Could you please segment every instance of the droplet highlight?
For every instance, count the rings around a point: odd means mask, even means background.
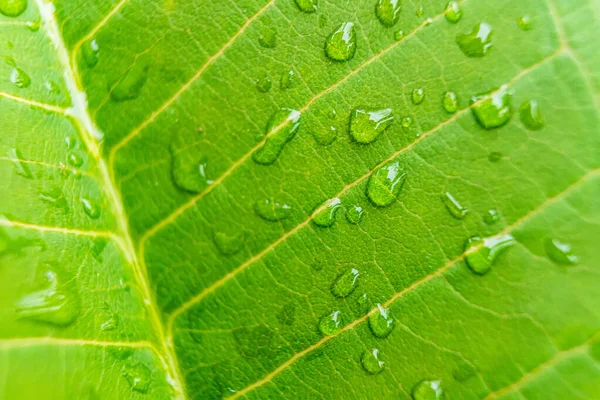
[[[411,393],[413,400],[437,400],[445,398],[443,389],[440,380],[423,380],[415,385]]]
[[[417,88],[415,89],[414,89],[411,95],[411,100],[413,104],[418,105],[422,103],[424,101],[425,97],[425,93],[423,88]]]
[[[267,165],[274,163],[282,151],[286,143],[293,138],[300,125],[300,113],[295,110],[287,108],[282,108],[274,113],[267,124],[266,135],[266,139],[262,147],[255,151],[252,156],[254,161],[260,164]]]
[[[99,53],[100,49],[98,44],[95,39],[90,39],[83,44],[81,48],[81,54],[83,59],[85,63],[88,67],[92,68],[98,64],[99,58]]]
[[[528,16],[522,16],[517,20],[517,24],[520,29],[524,31],[528,31],[532,29],[533,25],[530,17]]]
[[[371,176],[367,185],[367,197],[377,206],[383,207],[391,205],[397,198],[406,177],[406,173],[400,170],[400,163],[396,161],[383,166],[376,170]]]
[[[579,263],[579,257],[574,253],[571,245],[558,239],[554,238],[547,238],[544,242],[544,247],[547,255],[553,262],[564,265],[570,266],[575,265]]]
[[[84,197],[84,198],[81,199],[81,203],[84,211],[90,218],[94,219],[98,219],[101,213],[100,207],[98,206],[96,202],[90,199]]]
[[[486,238],[473,237],[468,240],[465,248],[466,258],[466,263],[473,272],[479,275],[483,275],[488,272],[498,256],[504,251],[516,243],[515,239],[509,234],[505,234]]]
[[[371,143],[392,124],[394,118],[392,108],[385,108],[387,109],[373,110],[355,110],[351,113],[350,122],[350,133],[354,140],[359,143],[366,144]]]
[[[492,26],[484,22],[482,22],[474,26],[470,33],[461,34],[456,37],[456,41],[459,47],[464,54],[469,57],[482,57],[487,54],[492,46],[492,32],[493,34]]]
[[[356,51],[356,35],[353,22],[346,22],[343,23],[327,37],[325,45],[325,54],[331,59],[337,61],[346,61],[352,58]]]
[[[468,213],[468,209],[461,205],[461,204],[450,192],[445,192],[442,196],[442,200],[447,209],[454,218],[463,220]]]

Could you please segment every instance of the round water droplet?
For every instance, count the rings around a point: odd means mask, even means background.
[[[152,373],[150,369],[140,361],[129,361],[122,367],[122,376],[126,379],[130,386],[132,390],[141,393],[147,393],[150,386]]]
[[[56,187],[51,188],[51,189],[40,192],[40,199],[44,202],[53,206],[59,209],[64,212],[68,212],[70,208],[63,192],[60,188]]]
[[[502,235],[485,238],[473,237],[468,240],[465,247],[466,259],[466,263],[473,272],[479,275],[483,275],[489,271],[499,254],[516,243],[515,239],[509,234],[504,234]]]
[[[471,109],[477,121],[483,128],[488,130],[500,127],[506,124],[511,119],[512,115],[510,104],[511,98],[511,94],[508,89],[507,85],[503,85],[500,89],[489,94],[473,97],[471,100],[472,105]]]
[[[396,199],[405,180],[406,176],[405,172],[400,171],[400,164],[396,161],[387,164],[377,169],[370,177],[367,187],[367,195],[369,198],[375,205],[383,207],[391,205]]]
[[[138,98],[147,80],[149,67],[147,59],[140,58],[136,62],[112,88],[109,85],[110,96],[113,100],[119,102],[132,100]]]
[[[318,207],[318,212],[313,217],[313,222],[317,225],[321,227],[328,227],[332,226],[335,221],[336,215],[342,204],[340,198],[334,198],[329,200],[328,200],[322,205]]]
[[[483,219],[486,224],[491,225],[495,223],[499,220],[500,216],[497,210],[493,209],[489,209],[484,215]]]
[[[343,272],[336,278],[331,287],[331,291],[334,296],[342,298],[347,296],[351,294],[356,288],[358,284],[358,279],[360,275],[357,269],[353,268],[344,272]]]
[[[356,51],[356,35],[353,22],[344,22],[327,37],[325,45],[325,54],[331,59],[337,61],[346,61],[352,58]]]
[[[395,326],[395,322],[393,318],[389,309],[383,308],[382,304],[377,304],[377,310],[369,315],[368,319],[370,328],[373,334],[377,337],[382,338],[387,337],[391,333]]]
[[[330,314],[323,317],[319,324],[319,329],[322,334],[326,336],[330,336],[334,335],[338,333],[342,327],[342,320],[341,316],[340,311],[335,311]]]
[[[411,117],[407,116],[406,116],[402,118],[401,123],[402,127],[405,129],[407,129],[411,127],[413,121]]]
[[[457,97],[455,93],[451,91],[449,91],[444,94],[443,101],[443,107],[446,112],[451,113],[451,114],[456,112],[458,107],[457,102]]]
[[[294,70],[288,70],[283,73],[280,80],[280,85],[281,89],[285,89],[289,88],[294,84],[296,79],[296,75]]]
[[[0,0],[0,13],[6,16],[10,17],[14,17],[18,16],[23,13],[26,9],[28,4],[27,0]]]
[[[544,245],[546,253],[549,258],[556,263],[564,265],[575,265],[579,263],[579,257],[573,253],[572,246],[555,238],[548,238],[544,241]]]
[[[465,362],[461,362],[452,372],[453,377],[458,381],[461,382],[465,381],[476,374],[476,369],[471,365]]]
[[[399,41],[403,39],[404,38],[404,34],[403,30],[398,30],[394,35],[394,39],[397,41]]]
[[[493,34],[492,26],[484,22],[482,22],[474,26],[470,33],[460,34],[456,37],[456,41],[459,47],[464,54],[469,57],[483,57],[489,51],[492,46],[492,32]]]
[[[73,151],[74,152],[70,152],[68,156],[68,160],[69,164],[75,167],[79,167],[84,164],[83,163],[84,161],[82,156],[77,152]]]
[[[453,23],[457,23],[462,17],[463,13],[458,2],[454,1],[450,1],[447,5],[445,11],[445,17],[449,22]]]
[[[520,119],[524,126],[531,130],[540,130],[544,126],[544,122],[543,118],[541,114],[540,108],[536,100],[533,99],[522,104],[520,108]]]
[[[36,32],[40,30],[41,25],[39,21],[28,21],[26,24],[27,29],[32,32]]]
[[[265,74],[265,75],[260,78],[256,80],[256,86],[257,90],[263,93],[264,93],[268,92],[271,88],[272,86],[272,82],[269,76]]]
[[[31,79],[27,73],[23,70],[15,66],[11,70],[10,76],[10,80],[16,87],[21,88],[28,88],[31,84]]]
[[[172,177],[176,185],[183,190],[196,193],[202,192],[208,186],[212,184],[212,180],[208,179],[207,173],[208,165],[208,161],[206,156],[199,151],[202,147],[201,136],[201,132],[188,129],[181,129],[172,136],[169,148],[172,157],[171,168]]]
[[[276,44],[276,33],[273,29],[269,28],[266,28],[261,31],[259,38],[259,43],[262,47],[269,48],[275,48]]]
[[[414,89],[411,95],[411,99],[413,104],[418,105],[422,103],[424,101],[425,97],[425,93],[423,88],[417,88],[415,89]]]
[[[532,29],[532,22],[530,17],[528,16],[521,16],[517,21],[518,26],[521,30],[526,31],[528,31]]]
[[[255,211],[259,216],[268,221],[279,221],[286,218],[290,215],[291,211],[291,207],[286,204],[278,202],[272,199],[267,199],[256,202],[254,207]]]
[[[87,66],[91,68],[95,66],[98,62],[99,58],[99,47],[97,41],[94,39],[90,39],[84,43],[81,47],[81,54],[83,59]]]
[[[19,150],[12,148],[8,150],[7,154],[13,165],[17,174],[21,176],[29,179],[34,178],[29,167],[23,158]]]
[[[97,219],[100,215],[101,211],[99,207],[96,202],[87,198],[82,198],[81,201],[82,206],[84,211],[89,217],[93,219]]]
[[[372,142],[392,124],[394,118],[392,108],[385,108],[387,109],[373,110],[355,110],[351,113],[350,122],[350,134],[357,143],[367,144]]]
[[[306,13],[313,13],[317,11],[317,0],[295,0],[296,3],[300,10]]]
[[[503,158],[503,154],[499,152],[492,152],[488,155],[488,159],[489,161],[494,163],[502,159]]]
[[[361,363],[366,372],[370,374],[376,374],[381,372],[384,368],[384,361],[379,360],[379,349],[373,348],[364,351],[361,356]]]
[[[282,151],[286,143],[290,141],[295,136],[300,124],[300,113],[295,110],[287,108],[282,108],[274,113],[267,124],[266,133],[266,140],[262,147],[258,149],[253,153],[252,157],[254,161],[260,164],[267,165],[274,163]]]
[[[243,245],[244,241],[244,233],[242,232],[235,234],[229,234],[225,232],[214,232],[213,239],[217,248],[222,254],[227,255],[231,255],[235,254],[240,251]]]
[[[401,7],[400,0],[378,0],[376,7],[376,14],[381,23],[386,27],[390,27],[396,24],[399,18],[399,14]]]
[[[418,5],[416,9],[416,14],[419,18],[420,17],[424,15],[424,9],[423,5]]]
[[[449,192],[445,192],[442,196],[442,200],[444,204],[452,216],[458,219],[462,219],[468,214],[468,210],[459,203]]]
[[[445,398],[442,386],[440,380],[424,380],[416,384],[411,393],[413,400],[440,400]]]
[[[333,126],[329,126],[328,128],[313,130],[311,133],[316,142],[321,145],[328,145],[334,142],[337,138],[337,129]]]
[[[357,205],[353,205],[347,209],[345,214],[346,216],[347,221],[353,224],[359,224],[362,220],[364,216],[364,211],[362,207]]]

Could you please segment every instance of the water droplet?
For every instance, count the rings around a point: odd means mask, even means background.
[[[334,335],[339,332],[342,326],[342,320],[341,316],[340,311],[335,311],[330,314],[323,317],[319,324],[319,329],[322,334],[326,336],[330,336]]]
[[[120,324],[120,320],[119,316],[115,313],[111,312],[108,306],[106,305],[101,316],[104,317],[102,322],[100,325],[100,331],[112,331],[116,329]]]
[[[335,120],[337,117],[337,112],[335,108],[331,108],[328,113],[329,118],[333,120]]]
[[[361,363],[363,367],[368,373],[372,374],[376,374],[380,372],[384,369],[384,361],[379,360],[379,349],[373,348],[364,351],[361,356]]]
[[[511,94],[508,90],[507,85],[503,85],[499,90],[486,95],[473,97],[471,101],[473,114],[480,125],[484,128],[488,130],[500,127],[506,124],[511,119],[512,115],[510,104],[511,98]]]
[[[492,45],[492,35],[493,31],[491,25],[484,22],[474,25],[474,28],[468,33],[457,35],[456,41],[459,47],[464,54],[469,57],[482,57],[488,52]]]
[[[536,100],[533,99],[522,104],[520,108],[520,119],[524,126],[531,130],[537,130],[541,129],[544,125],[544,121],[541,113],[540,108]]]
[[[289,70],[284,72],[281,77],[280,81],[280,85],[281,89],[287,89],[291,87],[295,82],[296,77],[295,75],[295,71],[291,69]]]
[[[573,253],[572,247],[570,244],[566,243],[554,238],[548,238],[544,241],[544,245],[546,253],[551,260],[559,264],[566,265],[575,265],[579,263],[579,257]]]
[[[290,216],[291,211],[291,207],[286,204],[278,202],[272,199],[267,199],[256,202],[254,207],[255,211],[259,216],[268,221],[278,221],[286,218]]]
[[[44,86],[47,91],[52,94],[57,94],[61,92],[60,87],[55,82],[51,81],[46,81],[45,83],[44,81]]]
[[[457,97],[455,93],[451,91],[449,91],[444,94],[443,101],[443,107],[446,112],[451,113],[451,114],[456,112],[457,110]]]
[[[212,184],[212,180],[208,179],[207,174],[208,161],[206,156],[200,152],[201,146],[200,133],[193,130],[183,129],[172,136],[169,149],[172,157],[171,170],[174,181],[177,186],[184,190],[196,193],[202,192],[208,186]]]
[[[459,203],[449,192],[445,192],[443,196],[442,195],[442,200],[444,204],[452,216],[458,219],[462,219],[468,214],[468,210]]]
[[[244,234],[243,232],[236,234],[230,234],[223,232],[215,232],[213,237],[215,244],[217,248],[222,254],[227,255],[231,255],[235,254],[240,251],[244,242]]]
[[[488,156],[488,160],[491,162],[496,162],[502,159],[503,158],[503,154],[499,152],[491,152]]]
[[[372,304],[369,298],[366,293],[358,297],[357,301],[356,299],[356,304],[358,312],[359,312],[361,316],[369,312],[371,308]]]
[[[55,207],[60,209],[65,212],[69,212],[69,206],[62,190],[57,187],[55,187],[49,190],[40,192],[40,199],[45,202]]]
[[[518,26],[521,30],[526,31],[528,31],[532,29],[532,22],[530,17],[528,16],[521,16],[517,21]]]
[[[447,5],[445,11],[445,17],[449,22],[453,23],[457,23],[462,17],[463,13],[458,2],[454,1],[450,1]]]
[[[334,198],[326,201],[319,209],[322,208],[313,218],[313,222],[317,225],[321,227],[328,227],[332,226],[335,221],[336,216],[337,212],[342,205],[340,198]]]
[[[471,365],[465,362],[461,362],[452,372],[453,376],[457,381],[461,382],[465,381],[476,374],[476,369]]]
[[[272,86],[272,82],[269,76],[265,74],[265,75],[256,80],[256,87],[258,91],[264,93],[268,92],[271,88]]]
[[[424,26],[426,27],[430,26],[433,22],[433,19],[429,17],[425,20],[425,22]]]
[[[27,0],[0,0],[0,13],[6,16],[11,17],[15,17],[20,15],[26,10],[27,6]]]
[[[411,99],[413,104],[418,105],[422,103],[424,101],[425,95],[424,89],[420,88],[415,88],[417,89],[414,89],[411,95]]]
[[[81,52],[83,59],[87,66],[91,68],[95,66],[98,62],[99,58],[99,47],[97,41],[94,39],[90,39],[83,44],[81,48]]]
[[[313,13],[317,11],[317,0],[295,0],[296,3],[300,10],[306,13]]]
[[[402,118],[401,123],[402,127],[405,129],[407,129],[411,127],[413,121],[411,117],[407,116],[406,116]]]
[[[359,224],[362,220],[364,216],[364,211],[362,207],[357,205],[353,205],[347,209],[345,214],[346,216],[347,221],[353,224]]]
[[[76,283],[75,279],[61,279],[53,269],[49,268],[36,277],[34,284],[28,289],[26,294],[19,298],[15,304],[16,312],[19,318],[27,319],[59,326],[66,326],[72,323],[78,317],[80,310],[80,305],[79,296],[77,292]]]
[[[373,142],[376,138],[392,124],[393,120],[393,112],[391,108],[370,111],[364,110],[354,110],[351,115],[350,122],[350,132],[355,141],[359,143],[366,144]]]
[[[378,0],[376,7],[376,14],[382,24],[387,27],[390,27],[396,24],[399,18],[399,14],[401,7],[400,0]]]
[[[424,9],[423,5],[418,5],[416,9],[416,14],[419,18],[420,17],[424,15]]]
[[[28,88],[31,83],[31,79],[27,73],[23,70],[13,65],[10,75],[10,81],[18,88]]]
[[[26,162],[24,162],[23,158],[19,150],[14,148],[9,149],[7,154],[13,165],[17,174],[24,177],[29,179],[34,178]]]
[[[91,218],[93,219],[97,219],[100,215],[101,211],[100,208],[95,201],[91,200],[87,198],[81,198],[81,203],[83,207],[84,212]]]
[[[495,223],[499,220],[500,217],[498,211],[494,209],[489,209],[484,215],[483,219],[486,224],[491,225]]]
[[[319,28],[324,28],[327,24],[328,19],[326,15],[324,14],[320,14],[318,18],[318,24]]]
[[[138,59],[136,63],[130,68],[111,90],[110,95],[112,99],[118,102],[126,101],[136,99],[139,95],[147,80],[149,67],[147,62],[142,59]]]
[[[274,113],[267,124],[266,133],[266,140],[262,147],[255,151],[252,156],[254,161],[261,164],[266,165],[273,164],[282,151],[286,143],[293,138],[300,125],[300,113],[295,110],[287,108],[282,108]]]
[[[400,171],[400,164],[396,161],[385,165],[377,169],[370,177],[367,187],[367,194],[369,198],[375,205],[383,207],[391,205],[395,201],[406,178],[406,173]]]
[[[122,369],[122,375],[128,382],[132,390],[141,393],[147,393],[150,386],[152,372],[147,366],[142,363],[138,361],[129,361]]]
[[[32,32],[36,32],[40,30],[41,25],[39,21],[28,21],[26,24],[27,29]]]
[[[394,35],[394,39],[397,41],[399,41],[403,39],[404,38],[404,34],[403,30],[398,30]]]
[[[336,278],[331,287],[331,291],[334,296],[342,298],[347,296],[351,294],[356,288],[358,283],[358,279],[360,275],[357,269],[353,268],[342,273]]]
[[[488,272],[499,254],[516,243],[515,239],[509,234],[503,234],[498,236],[483,238],[473,237],[468,240],[465,248],[466,258],[466,263],[475,274],[483,275]]]
[[[276,32],[270,28],[266,28],[261,31],[261,33],[259,37],[259,43],[262,47],[269,48],[273,49],[276,45]]]
[[[254,359],[258,357],[267,357],[272,353],[273,349],[271,345],[273,338],[273,330],[262,323],[261,325],[248,327],[242,327],[234,330],[233,333],[234,338],[237,344],[239,353],[244,357]]]
[[[327,129],[321,129],[315,130],[311,132],[313,137],[318,144],[323,145],[328,145],[332,143],[337,139],[337,129],[333,126],[331,126]]]
[[[444,393],[441,384],[440,380],[424,380],[415,385],[412,391],[411,395],[414,400],[431,400],[444,399]]]
[[[356,49],[356,35],[353,22],[347,22],[342,24],[327,37],[325,47],[325,53],[330,59],[338,61],[346,61],[350,59],[354,56]]]
[[[372,332],[376,337],[383,338],[388,336],[392,331],[395,325],[395,321],[392,317],[390,310],[385,308],[381,304],[377,304],[377,310],[373,313],[369,315],[368,319],[370,328]]]
[[[84,161],[82,156],[77,152],[70,152],[68,155],[68,160],[69,164],[75,167],[80,167],[83,163]]]

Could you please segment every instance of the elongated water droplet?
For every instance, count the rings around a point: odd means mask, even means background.
[[[379,349],[373,348],[364,351],[361,356],[361,363],[364,369],[370,374],[376,374],[380,372],[384,369],[384,361],[380,360],[379,355]]]
[[[356,51],[356,35],[353,22],[350,22],[343,23],[327,37],[325,47],[325,53],[330,59],[338,61],[346,61],[352,58]]]
[[[260,37],[259,35],[259,43],[262,47],[269,48],[275,48],[276,44],[276,32],[272,29],[270,28],[266,28],[261,31]]]
[[[357,205],[353,205],[347,209],[345,214],[346,216],[347,221],[353,224],[359,224],[362,220],[364,215],[364,211],[362,207]]]
[[[329,200],[328,200],[321,206],[318,208],[322,208],[313,218],[313,222],[317,225],[323,227],[328,227],[332,226],[335,221],[336,215],[338,211],[342,206],[340,198],[334,198]]]
[[[280,85],[281,89],[287,89],[294,85],[296,79],[296,75],[294,70],[290,69],[290,70],[283,72],[283,73],[280,80]]]
[[[34,178],[27,164],[23,158],[19,150],[15,148],[9,149],[7,154],[13,165],[17,174],[24,177],[29,179]]]
[[[92,200],[87,198],[81,198],[81,203],[83,207],[84,212],[91,218],[93,219],[97,219],[100,215],[101,211],[100,208],[95,201]]]
[[[342,298],[347,296],[351,294],[356,288],[358,283],[358,279],[360,275],[357,269],[353,268],[342,273],[336,278],[331,287],[331,291],[334,296]]]
[[[383,207],[391,205],[395,201],[406,178],[406,173],[401,171],[399,162],[395,161],[385,165],[376,170],[371,176],[367,185],[367,194],[369,198],[375,205]]]
[[[520,108],[520,119],[524,126],[531,130],[537,130],[541,129],[544,125],[544,121],[541,113],[540,108],[536,100],[533,99],[522,104]]]
[[[415,89],[414,89],[411,95],[411,99],[413,104],[418,105],[422,103],[424,101],[425,97],[425,93],[423,88],[417,88]]]
[[[383,338],[388,336],[394,328],[395,322],[393,318],[389,309],[384,308],[381,304],[377,304],[377,310],[369,315],[368,319],[370,328],[373,334],[377,337]]]
[[[263,93],[264,93],[268,92],[271,88],[272,86],[272,82],[269,76],[265,74],[265,75],[260,78],[256,80],[256,86],[257,90]]]
[[[295,110],[287,108],[282,108],[274,113],[267,124],[266,133],[266,140],[262,147],[255,151],[252,156],[255,162],[265,165],[270,165],[276,160],[282,151],[286,143],[293,138],[300,125],[300,113]]]
[[[447,5],[445,11],[445,17],[449,22],[453,23],[457,23],[462,17],[463,13],[458,2],[454,1],[450,1]]]
[[[326,336],[330,336],[334,335],[339,332],[342,326],[342,320],[340,311],[335,311],[330,314],[323,317],[319,324],[319,329],[322,334]]]
[[[445,398],[442,386],[440,380],[424,380],[416,384],[412,391],[411,395],[414,400],[439,400]]]
[[[350,132],[354,140],[358,142],[358,143],[367,144],[372,142],[392,124],[393,120],[393,112],[391,108],[385,108],[387,109],[373,110],[355,110],[351,113],[350,126]]]
[[[242,232],[235,234],[229,234],[225,232],[215,232],[213,238],[216,246],[221,253],[225,255],[232,255],[237,253],[242,248],[244,241],[244,233]]]
[[[394,35],[394,39],[397,41],[399,41],[403,39],[404,38],[404,34],[403,30],[398,30]]]
[[[306,13],[312,13],[316,12],[318,7],[317,2],[317,0],[295,0],[296,3],[300,10]]]
[[[549,238],[545,240],[544,245],[546,253],[551,260],[559,264],[566,265],[575,265],[579,263],[579,257],[576,255],[574,253],[571,245],[554,238]]]
[[[0,0],[0,13],[6,16],[10,17],[14,17],[18,16],[23,13],[26,9],[28,4],[27,0]]]
[[[517,21],[518,27],[522,30],[524,31],[528,31],[532,29],[532,22],[530,17],[528,16],[521,16]]]
[[[378,0],[376,7],[376,14],[381,23],[386,27],[390,27],[396,24],[399,18],[399,14],[401,7],[400,0]]]
[[[473,237],[468,240],[465,248],[466,256],[466,263],[474,273],[481,275],[487,273],[500,253],[502,252],[516,243],[515,239],[509,234],[504,234],[498,236],[483,238]]]
[[[512,113],[510,105],[511,97],[512,97],[507,85],[503,85],[500,89],[489,94],[473,97],[471,101],[472,105],[472,111],[476,119],[481,126],[488,130],[500,127],[506,124],[512,118]]]
[[[181,189],[191,192],[197,193],[201,192],[214,182],[207,177],[208,160],[206,156],[200,152],[202,144],[201,139],[201,133],[190,129],[183,129],[172,136],[169,148],[172,157],[171,168],[172,177],[176,185]]]
[[[142,59],[138,59],[135,63],[116,84],[110,93],[112,99],[118,102],[127,101],[135,99],[139,96],[142,89],[147,81],[149,66],[146,60]]]
[[[129,361],[125,366],[124,364],[122,371],[122,375],[127,381],[131,387],[132,390],[141,393],[147,393],[150,386],[152,373],[150,369],[140,361]]]
[[[457,97],[455,93],[451,91],[449,91],[444,94],[443,101],[443,107],[446,112],[451,113],[451,114],[456,112],[457,110]]]
[[[499,220],[499,215],[498,211],[494,209],[489,209],[484,215],[483,219],[486,224],[491,225],[495,223]]]
[[[51,205],[57,208],[62,210],[64,212],[68,212],[70,208],[63,192],[60,188],[54,187],[48,190],[40,192],[40,199],[46,203]]]
[[[402,118],[401,124],[404,129],[407,129],[411,127],[413,121],[411,117],[407,116],[406,116]]]
[[[16,312],[19,318],[27,319],[59,326],[66,326],[72,323],[78,317],[80,310],[80,303],[79,296],[77,292],[76,280],[72,279],[61,279],[53,269],[49,268],[36,277],[36,282],[28,289],[26,294],[19,298],[15,304]]]
[[[459,47],[464,54],[469,57],[483,57],[489,50],[492,46],[492,35],[493,31],[491,25],[484,22],[474,25],[474,28],[468,33],[457,35],[456,41]]]
[[[445,192],[443,196],[442,195],[442,200],[444,204],[452,216],[458,219],[462,219],[468,214],[468,210],[459,203],[449,192]]]
[[[267,199],[256,202],[254,207],[255,211],[259,216],[268,221],[278,221],[286,218],[290,216],[291,211],[291,207],[286,204],[278,202],[272,199]]]
[[[91,68],[95,66],[98,62],[99,58],[99,47],[97,41],[94,39],[90,39],[83,44],[81,48],[81,52],[83,59],[87,66]]]
[[[31,84],[31,79],[27,73],[23,70],[15,66],[13,66],[11,70],[10,77],[10,81],[18,88],[28,88]]]

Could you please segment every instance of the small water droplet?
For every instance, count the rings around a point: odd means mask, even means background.
[[[362,207],[357,205],[353,205],[347,209],[345,214],[347,221],[353,224],[359,224],[362,220],[364,216],[364,211]]]
[[[422,103],[424,101],[425,97],[425,93],[423,88],[417,88],[412,91],[411,98],[413,104],[418,105]]]
[[[507,85],[503,85],[500,89],[489,94],[473,97],[471,100],[473,114],[480,125],[484,128],[488,130],[500,127],[506,124],[511,119],[512,115],[510,104],[511,98],[512,97]]]
[[[416,9],[416,13],[417,17],[420,17],[424,15],[424,9],[423,5],[418,5]]]
[[[342,298],[347,296],[351,294],[356,288],[358,283],[358,279],[360,275],[357,269],[352,268],[342,273],[336,278],[331,287],[331,291],[334,296]]]
[[[335,108],[331,108],[328,113],[328,117],[333,120],[335,120],[337,117],[337,112]]]
[[[231,255],[235,254],[240,251],[243,245],[244,241],[244,234],[243,232],[236,234],[229,234],[225,232],[214,232],[213,239],[217,248],[222,254],[227,255]]]
[[[317,0],[295,0],[296,3],[300,10],[306,13],[312,13],[316,12],[318,7],[317,2]]]
[[[521,16],[517,21],[518,26],[521,30],[526,31],[528,31],[532,29],[532,22],[530,17],[528,16]]]
[[[259,44],[263,47],[273,49],[271,48],[275,48],[276,44],[276,33],[273,29],[269,28],[264,28],[261,32],[259,38]]]
[[[283,72],[283,73],[280,80],[280,85],[281,89],[287,89],[294,85],[296,78],[295,70],[291,69],[290,70]]]
[[[328,145],[334,142],[337,138],[337,129],[333,126],[328,127],[330,128],[314,130],[311,132],[313,137],[318,144],[323,145]]]
[[[376,14],[381,23],[386,27],[390,27],[396,24],[399,18],[399,14],[401,7],[400,0],[378,0],[376,7]]]
[[[457,23],[462,18],[463,14],[462,10],[459,5],[458,2],[454,1],[450,1],[447,5],[445,11],[445,17],[449,22],[453,23]]]
[[[331,59],[337,61],[346,61],[352,58],[356,51],[356,35],[353,22],[344,22],[327,37],[325,47],[325,54]]]
[[[433,19],[429,17],[425,20],[424,26],[426,27],[430,26],[433,22]]]
[[[110,93],[112,99],[118,102],[127,101],[135,99],[139,96],[147,80],[149,67],[148,63],[143,59],[138,59],[136,62],[116,84]]]
[[[28,21],[26,24],[27,29],[32,32],[38,32],[41,26],[39,20],[37,21]]]
[[[322,334],[326,336],[331,336],[337,334],[340,330],[342,326],[342,320],[340,311],[335,311],[330,314],[323,317],[319,324],[319,329]]]
[[[575,265],[579,263],[579,257],[576,255],[574,253],[571,245],[555,238],[548,238],[544,241],[544,245],[547,256],[553,261],[559,264],[566,265]]]
[[[364,351],[361,355],[361,363],[366,372],[370,374],[376,374],[381,372],[384,368],[384,361],[379,360],[379,349],[373,348]]]
[[[486,224],[491,225],[495,223],[499,220],[500,216],[497,210],[493,209],[489,209],[484,215],[483,219]]]
[[[101,315],[103,319],[100,325],[100,331],[112,331],[116,329],[120,324],[120,320],[119,316],[115,313],[111,312],[111,311],[107,304],[103,309],[103,313]]]
[[[27,6],[27,0],[0,0],[0,13],[6,16],[11,17],[15,17],[20,15],[26,10]]]
[[[462,219],[468,214],[468,210],[459,203],[449,192],[445,192],[443,196],[442,195],[442,200],[444,204],[452,216],[458,219]]]
[[[489,161],[494,163],[502,159],[503,158],[503,154],[499,152],[491,152],[490,154],[489,152],[488,159]]]
[[[274,113],[267,124],[266,133],[266,140],[261,148],[257,149],[253,154],[252,157],[255,162],[265,165],[269,165],[275,162],[282,151],[286,143],[292,139],[299,127],[301,114],[295,110],[287,108],[282,108]]]
[[[90,39],[83,44],[81,48],[81,52],[83,59],[87,66],[91,68],[97,65],[99,58],[99,47],[96,39]]]
[[[45,83],[44,81],[44,86],[47,91],[52,94],[57,94],[61,92],[60,87],[55,82],[51,81],[46,81]]]
[[[278,202],[272,199],[267,199],[256,202],[254,207],[255,211],[259,216],[268,221],[279,221],[286,218],[290,215],[291,211],[291,207],[286,204]]]
[[[122,367],[122,375],[127,381],[131,387],[132,390],[141,393],[147,393],[150,386],[152,371],[145,365],[139,361],[129,361]]]
[[[29,179],[34,178],[26,162],[24,162],[23,158],[19,150],[12,148],[8,150],[7,154],[13,165],[17,174],[21,176]]]
[[[443,101],[443,107],[446,112],[451,113],[451,114],[456,112],[458,107],[457,102],[458,102],[457,97],[455,93],[451,91],[449,91],[444,94]]]
[[[10,73],[10,81],[18,88],[28,88],[31,84],[31,79],[29,75],[23,70],[15,66],[13,66]]]
[[[461,362],[452,372],[453,376],[457,381],[461,382],[465,381],[476,374],[476,369],[471,365],[465,362]]]
[[[499,254],[516,243],[515,239],[509,234],[503,234],[498,236],[483,238],[477,237],[473,237],[468,240],[465,248],[466,256],[466,263],[473,272],[479,275],[483,275],[488,272]]]
[[[400,171],[400,164],[396,161],[387,164],[377,169],[371,176],[367,185],[367,194],[369,198],[375,205],[383,207],[391,205],[395,201],[406,178],[406,173]]]
[[[169,148],[172,157],[171,168],[172,177],[176,185],[183,190],[196,193],[202,192],[208,186],[213,183],[207,176],[208,161],[206,156],[200,152],[201,140],[201,132],[187,129],[183,129],[172,136]]]
[[[268,92],[271,88],[272,86],[272,82],[269,76],[265,74],[263,76],[256,80],[256,87],[258,91],[264,93]]]
[[[355,110],[351,113],[350,124],[350,133],[356,142],[364,144],[371,143],[392,124],[394,118],[392,108],[385,108],[387,109],[373,110]]]
[[[69,164],[75,167],[79,167],[82,165],[84,161],[82,156],[77,152],[73,151],[68,154],[68,160]]]
[[[541,114],[540,108],[536,100],[533,99],[522,104],[520,108],[520,119],[524,126],[531,130],[540,130],[544,126],[544,122],[543,118]]]
[[[412,391],[411,395],[414,400],[440,400],[445,398],[442,386],[440,380],[424,380],[415,385]]]
[[[365,292],[364,294],[360,295],[356,301],[356,303],[357,309],[360,314],[360,315],[364,315],[369,312],[372,307],[372,304],[369,298]]]
[[[334,198],[329,200],[328,200],[321,206],[317,209],[323,208],[313,217],[313,222],[317,225],[321,227],[328,227],[332,226],[335,221],[336,215],[338,211],[342,206],[340,198]]]
[[[399,41],[403,39],[404,38],[404,34],[403,30],[398,30],[394,35],[394,39],[397,41]]]
[[[370,328],[373,334],[377,337],[382,338],[387,337],[391,333],[395,326],[395,322],[393,318],[389,309],[383,308],[382,304],[377,304],[377,310],[369,315],[368,319]]]
[[[412,118],[408,116],[402,117],[401,124],[404,129],[406,129],[410,128],[413,122]]]
[[[482,22],[474,26],[470,33],[460,34],[456,37],[456,41],[459,47],[464,54],[469,57],[483,57],[489,50],[492,46],[492,32],[493,34],[492,26],[484,22]]]
[[[49,190],[40,192],[40,199],[46,203],[60,209],[65,212],[68,212],[70,208],[64,195],[61,189],[57,187],[55,187]]]
[[[95,219],[99,218],[101,212],[100,208],[95,201],[92,200],[84,197],[85,198],[81,198],[81,202],[84,211],[90,218]]]

